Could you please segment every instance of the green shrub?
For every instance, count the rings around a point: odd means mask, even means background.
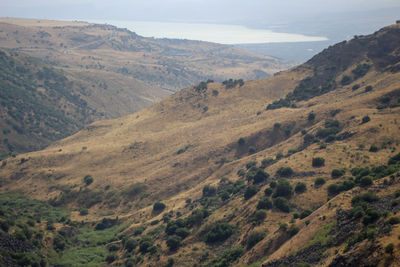
[[[302,182],[298,182],[295,187],[295,192],[299,194],[302,193],[304,193],[307,189],[306,184]]]
[[[249,235],[246,242],[247,249],[251,249],[253,247],[259,242],[265,238],[266,234],[265,232],[255,231],[254,231],[249,234]]]
[[[273,189],[269,187],[265,189],[264,192],[265,196],[271,196],[273,192]]]
[[[259,190],[259,188],[258,187],[253,185],[248,185],[244,193],[244,199],[247,200],[254,196]]]
[[[110,264],[118,259],[118,258],[117,254],[113,253],[108,255],[107,254],[106,261],[109,265]]]
[[[206,235],[206,239],[205,239],[207,243],[212,243],[225,241],[228,238],[234,233],[235,227],[227,223],[216,223],[210,230]]]
[[[243,145],[245,144],[245,139],[241,137],[241,138],[238,139],[238,145],[242,146]]]
[[[251,161],[247,163],[246,164],[246,168],[249,169],[256,166],[257,165],[257,161]]]
[[[203,197],[211,197],[216,195],[217,190],[215,186],[207,185],[205,186],[204,186],[202,191],[203,195]]]
[[[320,177],[319,177],[315,179],[314,183],[316,187],[322,186],[326,182],[324,178]]]
[[[313,158],[312,161],[312,167],[320,167],[325,166],[325,159],[321,157],[315,157],[317,158]]]
[[[392,243],[388,244],[385,248],[385,253],[392,254],[393,254],[394,249],[394,245],[395,244]]]
[[[380,212],[376,210],[371,208],[367,208],[366,213],[363,218],[363,223],[364,225],[368,225],[374,223],[380,218],[381,214]]]
[[[171,235],[173,236],[169,236],[166,242],[167,245],[170,250],[175,250],[179,248],[181,244],[181,239],[182,241],[181,237],[180,237],[176,235]]]
[[[180,237],[182,238],[180,239],[185,239],[190,233],[189,229],[185,228],[187,227],[184,227],[176,229],[175,234]]]
[[[90,175],[86,175],[83,179],[83,180],[86,185],[91,185],[89,184],[93,183],[94,180],[92,176]]]
[[[267,198],[261,198],[258,203],[256,208],[259,209],[263,209],[267,210],[272,208],[273,206],[273,204],[271,200]]]
[[[273,200],[274,204],[275,208],[276,208],[284,212],[290,212],[290,205],[289,201],[285,198],[281,197],[278,197]]]
[[[313,121],[315,118],[315,114],[313,111],[309,113],[308,116],[308,121]]]
[[[370,192],[366,192],[368,193],[360,194],[352,198],[351,202],[353,206],[354,206],[362,202],[365,202],[370,203],[375,202],[379,200],[379,197],[374,194]]]
[[[400,218],[398,217],[392,217],[388,220],[389,224],[396,225],[394,224],[399,224],[400,222]]]
[[[344,76],[343,77],[340,83],[344,86],[345,85],[347,85],[351,83],[353,79],[352,78],[351,76],[346,75]]]
[[[123,194],[130,198],[131,198],[135,197],[144,192],[145,192],[146,188],[147,188],[146,185],[145,185],[141,183],[136,183],[129,186],[129,187],[122,191]]]
[[[312,214],[312,211],[308,209],[306,209],[302,211],[299,216],[300,219],[303,219],[307,217],[311,214]]]
[[[354,86],[353,84],[352,90],[354,91],[360,88],[360,85],[359,84],[355,84]]]
[[[88,215],[89,212],[87,208],[83,208],[81,209],[80,210],[80,215],[83,216]]]
[[[369,116],[367,115],[363,117],[362,120],[362,124],[369,122],[371,120]]]
[[[138,245],[138,241],[135,239],[128,239],[125,243],[125,248],[128,252],[132,252]]]
[[[276,174],[277,176],[284,177],[288,177],[294,174],[293,170],[289,167],[281,167],[277,170]]]
[[[373,87],[369,85],[367,87],[366,85],[365,92],[369,92],[373,90]]]
[[[269,166],[275,162],[275,160],[271,158],[266,158],[262,160],[261,164],[261,168],[265,168]]]
[[[206,265],[206,266],[215,267],[226,267],[230,266],[238,259],[243,255],[244,251],[244,249],[240,246],[236,246],[236,247],[228,249],[222,252],[222,255],[219,256]]]
[[[345,174],[345,170],[341,169],[342,170],[337,169],[333,169],[331,173],[331,177],[335,179],[336,178],[338,178],[344,175]]]
[[[379,150],[377,146],[373,145],[371,145],[369,149],[369,152],[377,152]]]
[[[113,244],[109,246],[108,249],[110,252],[114,252],[119,250],[120,248],[120,246],[116,244]]]
[[[277,182],[275,181],[271,181],[269,185],[270,185],[271,188],[276,188],[277,184]]]
[[[360,186],[365,187],[371,186],[373,183],[373,179],[369,176],[364,176],[366,177],[362,177],[360,180]]]
[[[244,177],[246,173],[247,172],[243,169],[239,169],[237,173],[238,176],[240,177]]]
[[[140,239],[139,244],[139,251],[144,254],[150,251],[150,249],[153,245],[153,243],[151,239],[152,238],[148,236],[144,236]]]
[[[266,210],[260,209],[261,210],[256,210],[252,218],[252,221],[257,224],[259,224],[263,222],[267,216],[267,214]]]
[[[274,197],[284,197],[289,198],[291,197],[293,193],[293,189],[289,182],[288,181],[284,179],[280,179],[277,184],[275,192],[273,196]]]
[[[371,66],[367,64],[358,64],[356,68],[352,70],[352,72],[354,76],[355,79],[357,79],[366,75],[366,73],[370,70]]]
[[[167,206],[163,203],[158,201],[159,202],[154,203],[153,207],[153,211],[158,212],[159,212],[163,211],[166,207]]]
[[[289,235],[292,236],[296,235],[299,231],[300,229],[298,226],[292,225],[288,230]]]

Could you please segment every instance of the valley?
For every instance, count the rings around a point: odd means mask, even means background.
[[[397,266],[400,258],[400,220],[398,216],[400,196],[400,125],[400,24],[394,24],[369,35],[361,36],[329,47],[304,64],[278,73],[267,79],[247,80],[212,81],[195,83],[140,111],[111,120],[96,121],[75,134],[53,143],[44,150],[31,152],[2,160],[0,169],[1,213],[1,238],[12,245],[0,247],[1,263],[19,265],[23,263],[58,266],[349,266]],[[80,57],[73,49],[66,52]]]

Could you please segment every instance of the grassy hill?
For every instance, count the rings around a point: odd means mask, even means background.
[[[157,90],[154,96],[164,96],[166,92],[170,93],[207,79],[222,81],[229,78],[256,79],[268,77],[280,70],[290,67],[281,63],[277,59],[252,53],[230,46],[198,41],[146,38],[138,35],[126,29],[121,29],[110,25],[92,24],[81,22],[72,22],[41,20],[1,18],[0,23],[0,47],[11,48],[45,60],[60,67],[66,68],[70,71],[84,75],[94,76],[102,81],[116,79],[120,80],[121,89],[138,90],[129,87],[132,82],[132,78],[139,80]],[[137,97],[141,97],[141,92],[137,91]],[[140,110],[132,107],[131,112]]]
[[[274,58],[256,55],[230,46],[194,41],[145,38],[127,30],[108,25],[102,25],[79,22],[70,22],[24,19],[0,18],[0,46],[10,50],[3,50],[2,77],[8,86],[2,99],[5,106],[2,125],[4,129],[1,140],[0,153],[3,157],[16,153],[31,151],[43,148],[51,142],[70,135],[95,120],[116,118],[142,109],[182,88],[204,80],[213,79],[222,81],[229,78],[257,79],[269,76],[273,73],[287,67]],[[24,94],[24,110],[17,111],[16,105],[19,100],[11,99],[10,90],[18,98]],[[50,118],[46,125],[38,126],[37,121],[43,124],[45,117],[37,112],[56,115],[58,122],[53,122]],[[72,106],[66,107],[65,102],[73,102]]]
[[[400,25],[393,25],[367,36],[359,36],[353,40],[330,47],[303,65],[264,80],[201,83],[187,88],[146,109],[118,119],[95,122],[76,134],[55,143],[44,150],[25,154],[3,161],[0,169],[2,200],[9,209],[19,205],[16,196],[5,192],[17,192],[44,205],[54,213],[59,209],[69,214],[49,220],[50,214],[31,226],[29,210],[10,222],[13,216],[10,210],[3,211],[1,220],[7,224],[2,233],[9,240],[20,239],[24,242],[14,252],[21,256],[2,258],[17,263],[34,250],[40,257],[31,261],[45,261],[63,266],[73,265],[102,264],[133,266],[280,266],[366,266],[373,265],[396,266],[399,261],[399,189],[400,156],[399,152],[400,74]],[[11,247],[2,247],[2,255],[11,255]],[[19,235],[25,230],[45,235]]]

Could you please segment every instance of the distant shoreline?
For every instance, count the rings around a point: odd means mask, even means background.
[[[145,37],[181,39],[204,41],[231,45],[238,44],[271,43],[293,42],[308,42],[325,41],[329,38],[317,36],[308,36],[300,34],[274,32],[270,30],[252,29],[238,25],[212,24],[190,23],[153,22],[141,21],[107,20],[90,20],[89,18],[88,22],[91,23],[110,24],[122,28],[126,28],[140,35]]]

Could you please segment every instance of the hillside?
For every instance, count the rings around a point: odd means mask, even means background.
[[[21,263],[27,256],[31,262],[45,261],[62,266],[80,265],[179,266],[352,266],[397,266],[400,261],[399,234],[400,160],[399,148],[400,78],[400,24],[385,28],[371,35],[363,36],[328,48],[303,65],[264,80],[202,83],[185,89],[148,108],[131,115],[112,120],[95,122],[76,134],[55,143],[44,150],[25,154],[3,161],[0,170],[1,202],[7,204],[2,212],[2,238],[20,245],[0,247],[3,262]],[[38,210],[38,215],[32,214],[32,210]],[[35,250],[38,258],[31,256]]]
[[[70,22],[24,19],[1,18],[0,23],[0,46],[10,50],[3,50],[2,77],[5,83],[14,85],[7,90],[19,91],[13,96],[29,95],[29,99],[22,100],[30,103],[30,111],[25,110],[18,114],[11,114],[10,108],[15,110],[16,99],[11,100],[9,95],[1,97],[5,107],[1,125],[6,129],[1,135],[0,156],[4,157],[17,153],[41,149],[56,140],[68,136],[92,122],[101,119],[115,118],[136,112],[185,87],[206,80],[213,79],[221,81],[230,78],[256,79],[268,77],[273,73],[287,67],[275,59],[246,52],[229,46],[196,41],[143,38],[127,30],[108,25],[102,25],[79,22]],[[50,119],[48,125],[32,127],[36,122],[33,116],[37,115],[41,122],[46,120],[37,112],[42,112],[45,106],[51,114],[64,113],[57,115],[59,122],[56,126]],[[42,76],[38,76],[44,68],[48,70],[44,81]],[[71,106],[65,107],[63,101],[74,102]],[[35,62],[27,67],[24,61]],[[63,77],[52,77],[52,74],[62,75]],[[22,124],[26,129],[18,130]],[[47,93],[43,97],[43,87]],[[51,106],[55,100],[57,105]],[[59,78],[63,81],[53,81]],[[55,95],[49,96],[50,91]],[[42,111],[34,110],[36,107]]]
[[[166,92],[171,93],[201,81],[210,79],[221,81],[231,78],[238,79],[258,79],[268,77],[274,73],[290,66],[281,63],[277,59],[252,53],[230,46],[198,41],[148,38],[142,37],[126,29],[122,29],[109,25],[93,24],[82,22],[74,22],[25,19],[0,18],[0,47],[15,49],[43,59],[60,67],[66,68],[72,72],[104,81],[116,79],[120,80],[119,88],[128,89],[134,78],[158,90],[158,96],[164,96]],[[140,109],[132,108],[131,113]]]

